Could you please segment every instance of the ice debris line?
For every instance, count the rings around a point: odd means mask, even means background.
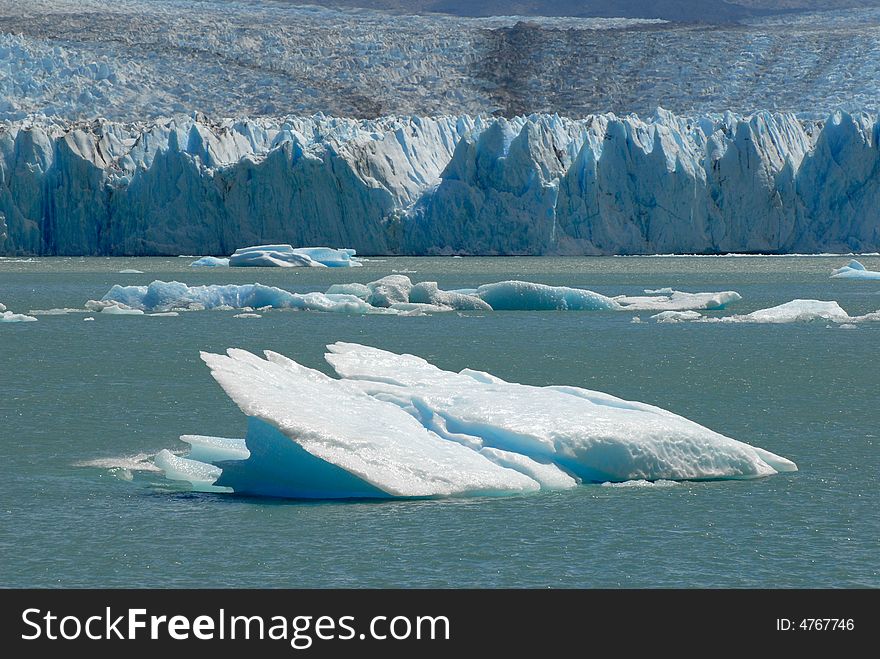
[[[836,278],[860,279],[871,280],[880,280],[880,271],[867,270],[860,261],[853,259],[846,265],[833,271],[831,277]]]
[[[757,252],[872,252],[880,250],[880,136],[876,115],[836,113],[821,121],[801,119],[791,114],[763,112],[745,116],[729,113],[687,117],[660,110],[652,117],[593,115],[578,120],[543,113],[509,119],[479,116],[393,117],[363,120],[316,116],[211,121],[201,116],[158,119],[147,123],[18,121],[2,125],[0,139],[0,254],[130,255],[229,254],[240,244],[345,245],[362,254],[566,255]]]
[[[290,245],[264,245],[237,249],[228,259],[209,256],[198,259],[189,264],[194,267],[356,267],[363,265],[355,256],[357,251],[351,249],[337,249],[325,247],[314,247],[294,248]]]
[[[147,286],[113,286],[101,299],[87,301],[86,308],[91,311],[130,310],[135,313],[214,309],[292,309],[354,313],[419,313],[453,311],[519,311],[593,311],[606,310],[619,311],[704,309],[717,310],[741,298],[737,292],[693,293],[677,292],[631,297],[625,296],[609,297],[589,290],[520,281],[507,281],[482,285],[477,288],[446,291],[439,289],[436,282],[413,283],[406,275],[394,274],[366,284],[356,283],[331,285],[326,292],[293,293],[280,288],[259,284],[190,286],[184,283],[155,281]]]
[[[264,359],[242,350],[230,348],[225,355],[201,353],[217,382],[248,417],[247,437],[240,439],[183,435],[191,450],[185,458],[163,449],[154,460],[168,479],[186,482],[195,490],[294,498],[363,498],[491,496],[573,488],[579,484],[641,480],[749,479],[798,470],[794,463],[771,452],[732,439],[665,410],[602,393],[569,386],[528,386],[505,381],[484,372],[465,369],[458,373],[442,370],[416,356],[396,354],[358,344],[334,343],[325,357],[341,378],[335,379],[268,350]]]
[[[840,325],[853,326],[857,323],[880,321],[880,311],[858,316],[851,316],[835,301],[808,300],[798,299],[786,303],[748,313],[719,317],[707,317],[694,310],[681,311],[667,310],[651,316],[652,320],[664,323],[694,322],[717,323],[780,324],[823,321]]]

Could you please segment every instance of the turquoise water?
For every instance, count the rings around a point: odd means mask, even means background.
[[[481,587],[698,587],[880,586],[878,351],[880,322],[848,330],[820,323],[783,325],[633,324],[631,312],[530,312],[450,313],[421,317],[357,316],[272,310],[259,319],[235,319],[232,312],[203,311],[167,318],[85,315],[40,316],[37,323],[0,324],[0,432],[5,466],[0,488],[0,586]],[[801,471],[756,481],[681,484],[667,487],[582,487],[572,491],[501,499],[375,503],[309,503],[259,500],[180,492],[154,473],[76,465],[105,458],[110,467],[166,447],[183,448],[176,438],[185,432],[243,437],[246,420],[213,381],[198,357],[198,350],[273,349],[326,372],[321,348],[338,339],[418,354],[446,369],[476,368],[524,383],[577,385],[659,405],[723,433],[794,459]],[[846,257],[764,258],[399,258],[369,261],[364,268],[347,270],[190,270],[187,259],[0,259],[0,301],[13,311],[79,306],[102,295],[115,283],[144,284],[156,279],[203,283],[264,283],[302,292],[350,281],[369,281],[398,270],[417,280],[437,280],[444,289],[514,278],[589,288],[610,295],[668,286],[690,291],[737,290],[744,297],[730,312],[743,313],[798,298],[837,300],[852,316],[880,309],[880,283],[828,279]],[[866,267],[880,270],[880,258],[865,257]],[[146,274],[118,274],[127,267]]]

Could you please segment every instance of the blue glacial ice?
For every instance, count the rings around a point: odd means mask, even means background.
[[[147,286],[113,286],[101,300],[87,302],[87,308],[94,310],[102,307],[104,311],[110,306],[141,311],[161,312],[176,310],[233,309],[246,309],[272,308],[351,313],[366,313],[379,311],[353,295],[313,293],[299,294],[260,284],[190,286],[180,282],[169,282],[155,281]]]
[[[880,248],[877,219],[880,195],[880,127],[876,115],[836,112],[821,122],[781,113],[676,115],[660,109],[651,117],[596,115],[575,119],[543,114],[505,118],[463,115],[387,117],[366,121],[327,116],[241,119],[212,122],[199,115],[125,124],[100,119],[90,124],[31,120],[8,123],[0,133],[0,191],[0,254],[130,255],[227,254],[242,244],[347,245],[362,254],[569,255],[760,252],[764,253],[873,252]],[[265,253],[264,262],[286,261],[273,255]]]
[[[413,283],[406,275],[393,274],[369,283],[334,284],[324,292],[296,293],[260,284],[190,286],[184,283],[155,281],[147,286],[113,286],[100,301],[91,300],[85,305],[88,310],[115,313],[128,309],[150,312],[180,310],[277,308],[352,313],[429,313],[455,310],[464,311],[603,311],[722,309],[729,303],[741,299],[738,293],[731,291],[711,293],[688,293],[673,291],[667,294],[612,298],[589,290],[521,281],[506,281],[483,285],[477,288],[446,291],[439,289],[436,282]]]
[[[170,480],[183,481],[196,490],[291,498],[366,498],[494,496],[576,487],[580,483],[673,480],[749,479],[798,470],[794,463],[773,453],[727,437],[660,408],[576,387],[558,386],[537,387],[506,382],[487,373],[465,369],[458,373],[441,370],[420,358],[349,343],[330,344],[326,358],[340,377],[335,379],[268,350],[264,358],[233,348],[224,355],[201,353],[213,376],[249,419],[245,440],[194,436],[181,437],[192,447],[187,457],[165,451],[156,456],[156,463]]]
[[[857,260],[853,259],[846,265],[833,271],[831,277],[836,278],[860,279],[869,280],[880,280],[880,271],[867,270],[863,264]]]
[[[475,294],[495,310],[619,310],[619,304],[606,296],[588,290],[559,286],[551,286],[535,283],[519,281],[507,281],[479,286]]]
[[[232,267],[354,267],[362,265],[359,260],[355,257],[356,251],[352,249],[337,249],[325,247],[312,247],[294,248],[286,243],[278,245],[261,245],[237,249],[229,258],[228,264]]]
[[[706,317],[696,311],[666,311],[650,316],[654,321],[667,323],[684,322],[764,324],[783,324],[816,322],[820,321],[853,326],[858,323],[873,322],[880,321],[880,311],[852,317],[835,301],[827,301],[807,299],[797,299],[776,306],[757,310],[747,314],[739,314],[720,317]]]

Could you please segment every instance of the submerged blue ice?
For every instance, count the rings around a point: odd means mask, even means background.
[[[453,496],[495,496],[576,487],[579,483],[647,480],[748,479],[797,470],[793,462],[767,451],[729,438],[660,408],[574,387],[535,387],[506,382],[489,374],[465,369],[459,373],[444,371],[413,355],[400,355],[355,344],[332,344],[326,357],[342,379],[335,379],[270,351],[264,360],[243,350],[230,349],[227,356],[202,353],[216,380],[249,418],[246,440],[184,436],[192,451],[184,458],[162,450],[155,462],[169,479],[186,482],[195,490],[290,498],[399,498]]]

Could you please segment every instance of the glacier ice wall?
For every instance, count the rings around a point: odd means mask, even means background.
[[[880,250],[880,128],[875,115],[835,113],[825,121],[806,121],[789,114],[767,112],[684,117],[660,110],[651,119],[600,115],[574,120],[550,114],[507,119],[478,116],[400,117],[359,120],[318,116],[211,121],[200,114],[146,123],[24,121],[0,124],[0,254],[115,255],[228,254],[241,246],[264,243],[345,246],[364,254],[569,254],[868,251]]]

